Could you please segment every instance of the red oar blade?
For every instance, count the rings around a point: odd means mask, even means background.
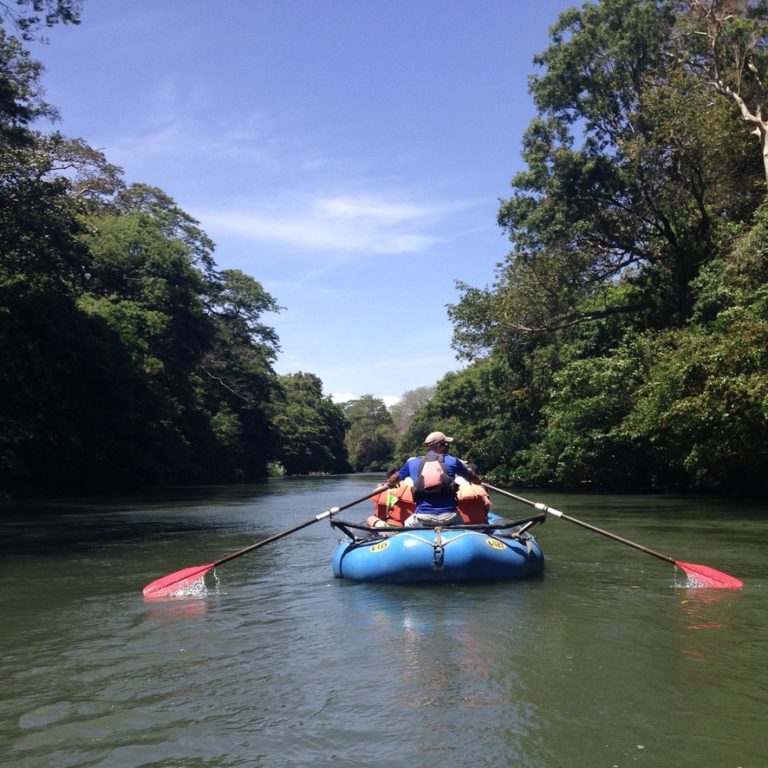
[[[189,586],[198,581],[210,570],[215,567],[215,563],[210,564],[190,567],[172,573],[154,581],[145,586],[143,590],[143,595],[150,598],[161,597],[166,597],[180,592],[188,588]]]
[[[708,566],[677,561],[675,561],[675,565],[685,571],[686,575],[695,585],[709,588],[732,589],[740,589],[744,586],[742,581],[723,572],[717,570]]]

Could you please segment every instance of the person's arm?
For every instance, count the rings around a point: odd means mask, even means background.
[[[456,458],[456,472],[463,477],[465,477],[470,483],[481,484],[481,480],[477,473],[465,464],[460,459]]]
[[[388,477],[387,484],[389,488],[393,488],[397,486],[402,480],[409,476],[407,461],[397,472],[394,472]]]

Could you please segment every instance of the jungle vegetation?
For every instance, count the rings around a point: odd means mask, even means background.
[[[510,238],[511,250],[487,287],[459,284],[461,298],[450,308],[456,352],[469,363],[465,371],[446,376],[400,446],[403,455],[414,449],[419,435],[438,422],[485,471],[499,482],[629,491],[672,490],[749,493],[765,491],[768,465],[768,203],[768,123],[764,117],[768,82],[768,8],[763,0],[603,0],[564,12],[551,31],[551,44],[536,60],[529,87],[538,112],[522,142],[526,169],[512,178],[510,196],[501,203],[497,222]]]
[[[23,45],[54,23],[79,23],[77,0],[23,0],[0,7],[0,493],[79,491],[194,482],[253,480],[275,471],[291,473],[377,471],[420,450],[424,434],[436,428],[456,437],[457,452],[498,483],[623,491],[765,492],[768,479],[768,119],[768,4],[763,0],[600,0],[567,10],[551,30],[550,45],[534,59],[529,89],[537,111],[521,145],[524,161],[498,211],[498,224],[509,238],[510,252],[484,287],[457,283],[458,299],[449,309],[454,348],[466,367],[405,396],[393,409],[369,395],[340,407],[323,394],[321,379],[308,371],[280,377],[273,369],[280,341],[263,317],[282,308],[254,277],[217,266],[209,236],[168,194],[148,183],[127,185],[117,167],[85,141],[39,130],[40,120],[56,116],[41,94],[41,71]]]

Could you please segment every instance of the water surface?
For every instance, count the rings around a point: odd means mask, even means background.
[[[545,576],[521,583],[484,586],[384,586],[355,584],[332,578],[330,563],[338,535],[325,520],[220,567],[201,598],[147,602],[140,593],[145,583],[182,567],[204,564],[358,497],[373,485],[372,476],[277,480],[258,486],[190,489],[162,497],[59,502],[12,510],[0,522],[1,635],[0,764],[30,768],[99,766],[103,768],[273,766],[517,766],[524,768],[659,766],[665,768],[764,768],[768,763],[768,654],[765,641],[768,510],[762,504],[672,497],[534,495],[562,511],[678,559],[719,568],[746,581],[743,591],[692,589],[672,565],[555,518],[536,532],[548,561]],[[527,516],[529,508],[495,496],[495,510],[512,517]],[[368,501],[342,514],[347,519],[361,519],[368,511]]]

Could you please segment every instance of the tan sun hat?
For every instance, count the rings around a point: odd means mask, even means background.
[[[454,438],[446,436],[443,432],[437,431],[430,433],[426,438],[424,442],[427,445],[443,442],[450,443],[454,441]]]

